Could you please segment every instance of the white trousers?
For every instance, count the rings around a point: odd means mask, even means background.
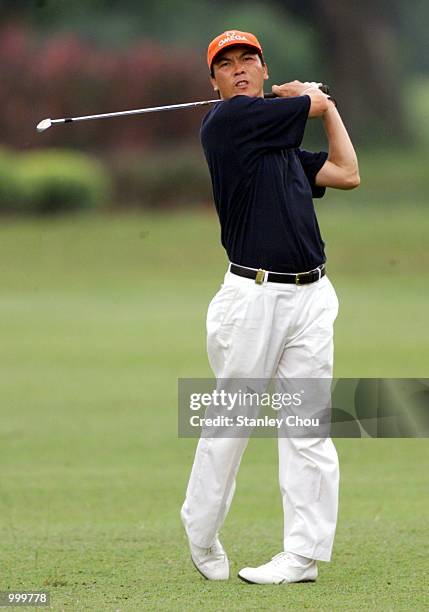
[[[326,276],[311,284],[297,285],[264,282],[261,286],[252,280],[237,276],[228,271],[221,287],[209,305],[207,316],[207,347],[210,364],[216,378],[252,378],[257,379],[332,378],[333,362],[333,324],[338,312],[338,301],[334,288]],[[330,561],[337,520],[339,477],[338,457],[331,438],[308,438],[278,437],[279,479],[284,511],[284,550],[318,560]],[[198,546],[209,547],[224,522],[234,494],[236,476],[242,456],[248,442],[248,438],[202,438],[199,441],[181,514],[190,541]]]

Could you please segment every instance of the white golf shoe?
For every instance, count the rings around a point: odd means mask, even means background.
[[[306,562],[301,560],[303,558],[287,552],[281,552],[272,558],[270,562],[255,568],[248,567],[240,570],[238,577],[247,583],[256,584],[282,584],[302,582],[312,582],[316,581],[318,573],[316,560],[310,559]]]
[[[208,580],[227,580],[229,577],[229,563],[227,555],[217,536],[211,546],[206,548],[197,546],[189,542],[192,560],[197,570]]]

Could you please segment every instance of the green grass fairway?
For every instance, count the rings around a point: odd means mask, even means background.
[[[155,216],[110,216],[43,221],[2,220],[0,231],[0,438],[1,460],[0,493],[0,590],[49,590],[53,610],[325,610],[428,610],[429,440],[337,440],[342,476],[340,514],[333,563],[321,565],[318,583],[265,588],[243,584],[235,576],[240,567],[265,562],[282,548],[282,514],[277,481],[276,440],[252,439],[240,470],[236,497],[222,534],[232,565],[232,579],[224,584],[204,581],[191,565],[179,515],[196,442],[177,438],[177,378],[211,376],[205,352],[205,318],[207,305],[222,280],[226,260],[219,243],[218,221],[210,211]],[[345,194],[346,205],[327,199],[318,204],[329,260],[328,272],[340,298],[340,313],[336,326],[336,376],[374,376],[429,377],[428,279],[429,275],[429,212],[424,208],[396,204],[392,209],[365,206],[352,194]]]

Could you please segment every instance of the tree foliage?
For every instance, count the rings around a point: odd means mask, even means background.
[[[396,140],[406,141],[410,136],[404,109],[406,85],[411,73],[429,72],[426,25],[429,17],[429,4],[420,0],[365,0],[345,2],[341,0],[273,0],[267,2],[216,0],[182,0],[179,6],[175,0],[72,0],[4,0],[0,6],[0,22],[25,21],[36,31],[41,39],[71,31],[85,41],[104,45],[109,53],[134,46],[143,39],[183,50],[195,58],[195,69],[204,75],[206,69],[204,59],[207,42],[220,31],[234,28],[254,30],[261,37],[269,64],[271,83],[299,78],[306,80],[320,79],[331,83],[340,102],[342,113],[356,139],[367,141]]]

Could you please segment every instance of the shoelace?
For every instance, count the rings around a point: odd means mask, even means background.
[[[291,553],[287,552],[280,552],[272,558],[270,562],[267,564],[276,566],[280,565],[284,561],[289,561],[293,567],[298,567],[302,568],[306,566],[305,564],[303,565],[297,561]]]
[[[270,564],[276,565],[276,566],[281,564],[284,560],[289,560],[293,561],[293,560],[289,554],[290,553],[284,552],[280,552],[272,558]]]

